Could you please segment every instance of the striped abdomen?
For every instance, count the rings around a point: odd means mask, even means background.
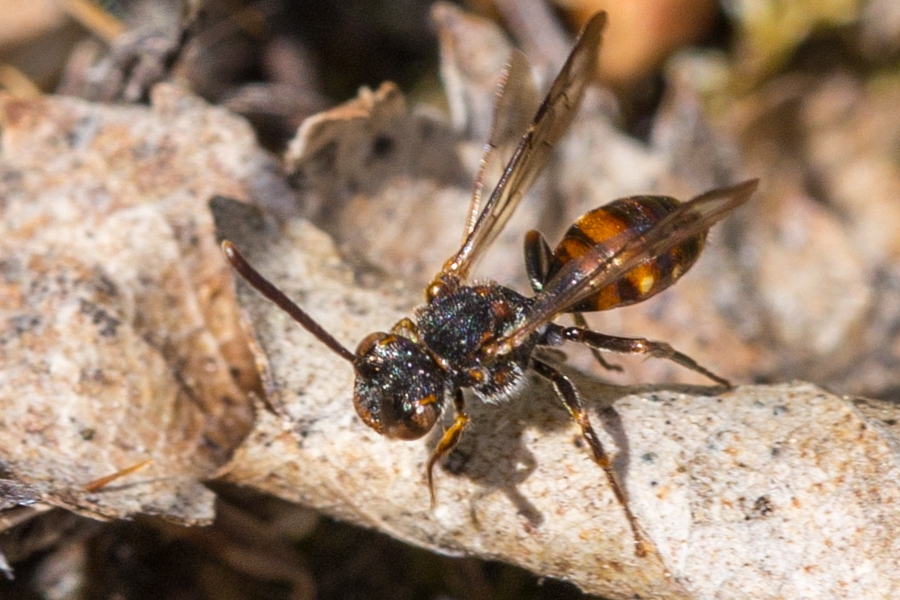
[[[636,196],[617,200],[587,213],[578,218],[552,253],[549,276],[553,275],[565,264],[596,246],[626,230],[644,232],[676,209],[682,203],[675,198],[663,196]],[[675,246],[671,250],[646,261],[628,272],[620,279],[600,289],[598,293],[576,306],[571,310],[581,312],[605,310],[636,303],[647,299],[669,287],[694,264],[702,249],[706,236],[704,232]]]

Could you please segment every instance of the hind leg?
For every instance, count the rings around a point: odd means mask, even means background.
[[[641,528],[628,503],[626,494],[611,461],[595,431],[590,421],[587,413],[574,385],[565,375],[546,363],[533,358],[532,363],[537,373],[551,382],[557,394],[573,418],[582,430],[582,435],[592,452],[592,458],[604,471],[617,500],[622,507],[633,533],[635,548],[635,553],[639,556],[645,556],[652,546]]]

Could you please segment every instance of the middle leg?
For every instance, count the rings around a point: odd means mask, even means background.
[[[596,361],[607,370],[618,372],[622,372],[623,370],[621,366],[608,363],[597,348],[590,347],[591,352]],[[574,322],[577,327],[585,330],[589,329],[588,324],[582,312],[573,312],[572,314]]]
[[[630,338],[611,336],[580,327],[564,327],[557,325],[552,325],[556,333],[566,340],[582,343],[593,349],[601,351],[623,354],[642,354],[669,360],[700,374],[723,386],[732,387],[731,383],[726,379],[715,374],[698,364],[695,360],[673,348],[667,343],[649,340],[642,338]]]

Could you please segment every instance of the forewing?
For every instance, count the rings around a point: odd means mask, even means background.
[[[527,321],[493,344],[487,352],[502,354],[509,352],[545,324],[593,295],[606,286],[616,281],[644,261],[666,252],[675,246],[707,230],[729,212],[747,201],[758,185],[758,180],[752,179],[732,187],[709,191],[683,204],[665,218],[642,234],[632,231],[626,231],[596,246],[581,256],[565,264],[545,286],[538,296]]]
[[[518,204],[548,161],[553,146],[566,132],[582,100],[586,87],[596,72],[597,59],[602,30],[606,21],[606,13],[598,13],[587,22],[567,60],[537,112],[531,125],[522,137],[494,190],[475,221],[457,254],[445,264],[442,273],[465,278],[474,263],[501,231]]]

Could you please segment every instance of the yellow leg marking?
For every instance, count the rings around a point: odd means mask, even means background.
[[[458,443],[464,429],[469,421],[469,417],[466,412],[464,402],[461,391],[457,391],[454,398],[454,402],[456,411],[456,415],[453,423],[449,429],[445,431],[440,441],[428,459],[426,472],[432,510],[436,505],[436,497],[433,479],[433,469],[439,460],[448,454]]]

